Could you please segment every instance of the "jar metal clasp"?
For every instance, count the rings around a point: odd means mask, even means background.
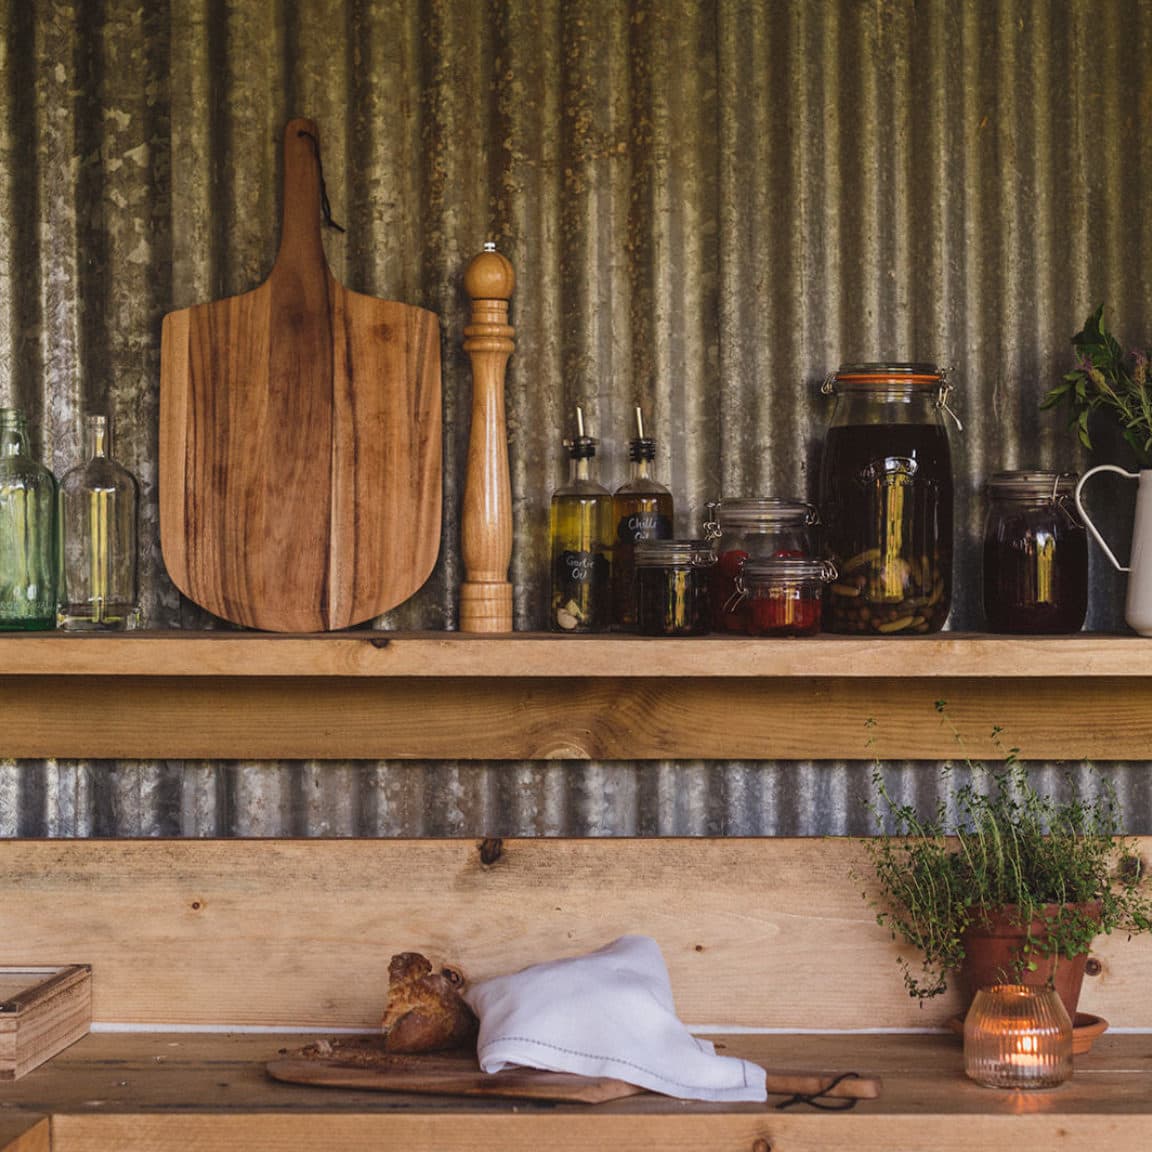
[[[940,381],[937,398],[937,407],[946,413],[954,422],[958,431],[963,431],[963,425],[957,414],[948,402],[949,398],[954,390],[954,386],[948,381],[948,367],[940,367],[939,372]]]
[[[743,576],[743,560],[741,560],[734,581],[735,590],[724,603],[724,612],[733,614],[741,603],[749,597]]]
[[[705,540],[712,541],[720,539],[722,533],[718,517],[718,509],[722,501],[716,500],[710,500],[705,504],[706,518],[702,527]]]

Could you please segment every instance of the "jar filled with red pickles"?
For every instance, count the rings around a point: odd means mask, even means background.
[[[748,602],[737,589],[737,578],[745,561],[751,558],[802,558],[815,556],[817,552],[815,535],[819,519],[815,506],[799,500],[766,497],[730,499],[710,502],[707,506],[708,521],[705,525],[705,535],[713,541],[718,560],[712,570],[710,591],[714,629],[719,632],[746,633],[749,625]]]
[[[823,601],[826,586],[836,578],[836,569],[830,562],[821,559],[776,557],[772,558],[750,558],[744,561],[737,582],[746,610],[746,630],[749,635],[781,637],[813,635],[821,631]]]
[[[943,628],[951,606],[953,541],[953,480],[946,414],[955,420],[948,403],[950,388],[944,371],[930,364],[872,363],[845,366],[825,381],[824,391],[837,397],[824,442],[821,467],[821,508],[827,551],[839,571],[825,604],[825,631],[860,634],[901,635],[933,632]]]

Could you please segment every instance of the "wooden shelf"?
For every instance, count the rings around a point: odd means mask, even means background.
[[[665,1148],[749,1152],[759,1140],[778,1152],[827,1152],[836,1148],[876,1152],[968,1152],[994,1140],[1031,1148],[1100,1147],[1105,1133],[1108,1152],[1146,1152],[1152,1116],[1152,1037],[1105,1035],[1089,1055],[1078,1059],[1073,1079],[1054,1091],[1030,1094],[983,1089],[963,1077],[960,1041],[950,1036],[713,1036],[726,1052],[773,1066],[869,1071],[883,1077],[883,1095],[848,1112],[824,1112],[800,1105],[779,1112],[777,1096],[766,1105],[702,1105],[649,1095],[601,1105],[545,1105],[513,1101],[473,1101],[301,1087],[274,1082],[264,1073],[265,1062],[309,1039],[298,1036],[153,1034],[92,1035],[26,1079],[0,1089],[4,1105],[32,1118],[49,1115],[55,1152],[116,1148],[120,1152],[186,1152],[190,1149],[237,1152],[266,1147],[289,1152],[331,1147],[349,1150],[466,1148],[480,1152],[528,1152],[547,1147],[562,1152]]]
[[[948,634],[910,639],[834,637],[789,640],[713,637],[677,640],[513,634],[499,637],[366,632],[311,636],[216,633],[53,634],[0,636],[0,757],[259,759],[946,759],[957,755],[957,731],[971,756],[995,758],[1016,747],[1022,759],[1146,759],[1152,746],[1152,645],[1137,637],[1083,636],[1033,639]],[[1004,730],[999,746],[989,740],[993,727]],[[939,699],[947,703],[946,721],[935,712]]]
[[[1152,643],[1140,637],[1085,634],[1072,637],[1028,638],[951,633],[903,638],[832,636],[785,640],[720,636],[668,639],[631,636],[560,636],[549,633],[519,633],[491,636],[438,632],[411,633],[353,632],[307,635],[167,631],[116,635],[64,633],[0,634],[0,665],[5,675],[287,678],[295,677],[533,679],[808,678],[874,679],[1152,677]]]

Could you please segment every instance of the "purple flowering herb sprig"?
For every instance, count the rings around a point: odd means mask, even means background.
[[[1067,404],[1071,410],[1071,423],[1081,444],[1088,449],[1092,448],[1088,422],[1093,412],[1103,409],[1118,422],[1125,440],[1136,454],[1141,467],[1152,467],[1152,394],[1149,389],[1149,355],[1144,351],[1138,350],[1125,354],[1120,344],[1106,328],[1102,318],[1104,307],[1102,303],[1071,340],[1077,355],[1077,367],[1064,376],[1062,382],[1047,393],[1040,407],[1044,409]]]

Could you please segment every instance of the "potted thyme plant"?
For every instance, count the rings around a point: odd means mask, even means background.
[[[1152,929],[1152,907],[1133,840],[1121,835],[1118,807],[1113,790],[1106,786],[1095,799],[1058,800],[1036,791],[1014,753],[1009,753],[1003,766],[991,769],[969,762],[970,779],[958,784],[951,769],[943,769],[943,793],[932,817],[923,819],[913,806],[894,802],[877,767],[873,775],[873,811],[880,824],[880,834],[864,842],[878,892],[865,893],[877,909],[877,921],[917,955],[900,959],[909,995],[924,1000],[944,992],[954,972],[970,995],[989,983],[1054,984],[1073,1020],[1089,949],[1098,933],[1139,933]]]

